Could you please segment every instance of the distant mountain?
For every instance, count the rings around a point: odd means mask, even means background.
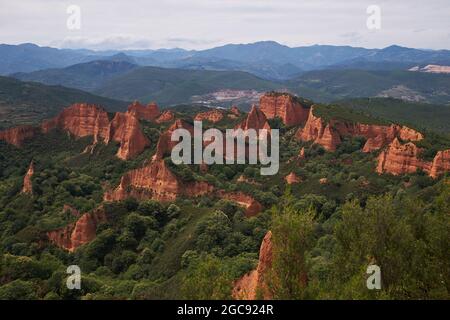
[[[259,78],[249,73],[238,71],[221,71],[199,70],[172,69],[153,67],[142,67],[133,70],[123,75],[115,77],[93,92],[100,95],[122,100],[139,100],[143,102],[155,101],[160,104],[167,105],[189,102],[193,96],[206,94],[225,89],[240,90],[255,90],[266,91],[284,87],[283,85]]]
[[[105,107],[109,111],[117,111],[126,109],[127,103],[122,101],[101,97],[85,92],[79,90],[66,88],[61,86],[48,86],[41,84],[30,82],[24,82],[8,77],[0,77],[0,127],[8,127],[12,125],[36,123],[44,119],[49,118],[57,114],[63,108],[77,102],[94,103]]]
[[[263,41],[249,44],[229,44],[205,50],[164,49],[154,50],[123,50],[96,51],[81,49],[75,50],[40,47],[32,44],[12,45],[0,45],[0,74],[8,74],[20,72],[28,72],[52,68],[62,68],[75,64],[97,60],[104,60],[123,61],[144,66],[153,66],[157,67],[208,70],[246,71],[263,78],[273,80],[284,80],[297,75],[301,72],[324,69],[402,70],[418,65],[436,64],[441,65],[450,65],[450,50],[426,50],[392,46],[382,49],[369,49],[346,46],[316,45],[291,48],[273,41]]]
[[[34,81],[49,85],[60,85],[87,91],[92,91],[102,86],[105,82],[114,77],[128,72],[138,67],[137,65],[124,61],[128,57],[123,54],[118,54],[105,61],[103,60],[73,65],[65,68],[40,70],[29,73],[18,73],[11,75],[19,80],[28,81]]]
[[[311,71],[303,74],[298,77],[287,82],[286,86],[296,93],[301,94],[308,98],[323,102],[354,97],[392,97],[414,102],[425,102],[443,104],[450,104],[450,75],[446,74],[436,74],[405,71],[379,71],[357,70],[322,70],[318,71]]]

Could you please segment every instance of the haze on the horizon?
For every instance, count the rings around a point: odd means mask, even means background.
[[[147,49],[166,48],[204,49],[229,43],[248,43],[265,40],[273,40],[292,47],[319,44],[346,45],[370,48],[380,48],[395,44],[409,47],[435,49],[450,49],[450,0],[347,0],[343,1],[329,0],[141,0],[126,1],[110,0],[0,0],[0,43],[16,44],[28,42],[62,48],[85,48],[99,50]],[[68,16],[66,12],[68,5],[78,5],[81,9],[81,30],[70,30],[65,26]],[[381,8],[381,30],[369,30],[366,25],[368,6],[376,4]]]

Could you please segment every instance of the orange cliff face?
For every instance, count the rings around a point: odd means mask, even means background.
[[[250,196],[242,192],[225,192],[221,190],[218,193],[218,197],[232,201],[245,208],[245,216],[250,217],[254,216],[261,212],[263,208],[261,204],[257,200]]]
[[[254,105],[253,105],[251,110],[244,121],[237,125],[235,129],[241,129],[245,131],[249,129],[253,129],[257,130],[262,129],[270,130],[271,129],[266,116],[261,110]]]
[[[390,173],[394,175],[397,175],[416,172],[419,168],[429,173],[430,169],[430,164],[420,159],[419,157],[421,150],[414,143],[410,142],[402,145],[396,137],[393,142],[388,147],[386,150],[382,151],[378,158],[378,164],[376,170],[379,173]]]
[[[171,141],[171,137],[173,132],[177,129],[185,129],[189,131],[192,135],[194,130],[193,126],[189,123],[181,119],[177,119],[165,132],[160,135],[157,145],[156,149],[156,153],[154,157],[154,160],[162,159],[165,156],[170,154],[172,150],[178,143],[178,141]]]
[[[27,125],[7,129],[2,131],[0,131],[0,140],[2,140],[17,147],[21,147],[25,140],[33,138],[38,132],[39,134],[39,128],[37,128]]]
[[[293,126],[305,123],[308,117],[309,108],[300,104],[292,95],[288,94],[271,94],[269,93],[264,95],[260,99],[260,107],[261,111],[265,114],[268,119],[272,119],[276,117],[280,117],[283,121],[286,126]]]
[[[214,109],[209,111],[199,113],[195,116],[194,120],[197,121],[203,121],[205,120],[214,123],[216,123],[222,120],[224,116],[223,112],[219,111],[221,110]]]
[[[127,160],[141,153],[150,143],[143,133],[140,127],[139,120],[135,111],[123,113],[118,112],[110,123],[107,112],[101,108],[94,105],[84,104],[75,104],[63,110],[58,116],[50,120],[44,121],[41,127],[43,132],[46,133],[53,129],[61,129],[69,132],[76,137],[94,136],[94,144],[102,141],[107,144],[111,141],[119,142],[120,146],[117,155],[120,159]]]
[[[445,173],[450,171],[450,150],[445,150],[443,151],[439,151],[434,158],[434,159],[431,166],[430,175],[431,177],[436,178]]]
[[[265,278],[272,265],[272,235],[271,231],[268,231],[263,240],[260,248],[258,265],[256,269],[251,271],[245,275],[234,283],[232,294],[233,298],[239,300],[255,300],[259,298],[258,293],[262,294],[261,298],[266,299],[271,299],[271,295],[266,282]]]
[[[410,173],[413,173],[420,169],[428,173],[431,177],[436,178],[448,171],[450,171],[450,150],[439,151],[431,162],[428,162],[420,158],[421,149],[411,142],[402,145],[396,137],[393,142],[384,150],[379,154],[377,161],[378,162],[376,170],[379,173],[389,173],[394,175],[398,175]]]
[[[160,115],[160,111],[158,105],[155,103],[151,103],[146,106],[143,105],[136,101],[135,101],[128,107],[128,111],[130,112],[134,112],[136,115],[138,119],[153,121]]]
[[[110,136],[112,140],[120,143],[119,149],[116,155],[121,159],[127,160],[136,156],[142,152],[145,148],[150,145],[150,141],[146,137],[141,130],[139,120],[133,112],[128,112],[124,113],[116,113],[116,114],[110,125]]]
[[[327,123],[320,118],[314,115],[314,107],[311,107],[307,121],[304,127],[298,130],[296,135],[299,140],[306,141],[312,141],[323,146],[327,151],[335,151],[337,147],[341,142],[342,136],[364,136],[367,140],[363,148],[363,152],[371,152],[380,149],[393,141],[397,137],[409,141],[418,141],[423,139],[423,134],[405,126],[401,126],[393,124],[388,126],[382,125],[354,123],[331,120]]]
[[[315,116],[313,112],[314,108],[312,106],[310,109],[308,118],[304,128],[298,130],[296,135],[299,140],[306,141],[313,141],[314,143],[322,145],[326,150],[331,151],[335,151],[337,146],[342,142],[339,135],[334,128],[331,127],[329,123],[325,124],[321,118]]]
[[[184,195],[194,197],[213,191],[213,187],[205,183],[200,182],[188,183],[181,182],[170,170],[167,166],[164,160],[155,160],[146,166],[141,168],[130,171],[123,176],[119,185],[115,190],[105,193],[104,198],[105,201],[119,201],[131,197],[138,199],[152,199],[160,201],[173,201],[179,196]]]
[[[92,212],[83,214],[75,223],[70,224],[63,228],[48,232],[47,235],[48,239],[59,247],[63,248],[69,251],[73,251],[82,245],[87,244],[96,238],[96,230],[99,225],[107,221],[105,211],[100,207]]]
[[[32,187],[32,180],[31,180],[34,174],[34,166],[33,162],[31,162],[27,171],[26,175],[24,176],[23,187],[21,192],[27,194],[33,194]]]

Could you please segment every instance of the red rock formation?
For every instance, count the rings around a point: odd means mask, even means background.
[[[104,200],[109,201],[119,201],[131,197],[138,199],[152,199],[160,201],[173,201],[179,196],[184,195],[192,197],[198,196],[212,191],[213,187],[205,183],[198,182],[192,183],[183,183],[173,174],[167,166],[164,160],[155,160],[146,166],[141,168],[130,171],[123,176],[119,185],[115,190],[105,193]]]
[[[364,124],[338,121],[333,119],[326,123],[319,117],[314,115],[314,108],[311,107],[307,122],[303,128],[297,131],[297,138],[303,141],[312,141],[323,146],[327,151],[335,151],[337,146],[341,143],[341,137],[346,136],[362,136],[368,139],[363,148],[363,152],[371,152],[379,149],[390,143],[397,137],[403,140],[417,141],[423,139],[422,134],[410,128],[393,124],[388,126],[371,124]]]
[[[270,126],[264,113],[258,108],[254,105],[253,105],[251,110],[244,121],[238,125],[237,124],[236,129],[240,129],[244,130],[253,129],[257,130],[262,129],[270,130]]]
[[[295,184],[301,182],[300,176],[299,178],[294,172],[291,172],[290,174],[285,177],[285,179],[286,183],[290,185],[291,184]]]
[[[450,150],[446,150],[444,151],[439,151],[434,158],[434,159],[431,166],[430,175],[431,177],[436,178],[445,173],[450,171]]]
[[[119,149],[116,155],[121,159],[127,160],[139,154],[144,150],[146,146],[150,145],[150,141],[146,137],[141,130],[139,121],[133,112],[127,112],[125,113],[116,113],[114,118],[111,123],[110,128],[110,138],[105,142],[108,143],[110,139],[120,143]]]
[[[101,140],[106,141],[109,139],[109,125],[110,123],[107,112],[98,106],[87,104],[75,104],[63,110],[59,115],[52,119],[44,121],[41,126],[43,132],[46,133],[53,129],[58,128],[69,132],[76,137],[93,136],[95,143]]]
[[[172,111],[168,110],[166,111],[164,111],[156,120],[157,123],[169,122],[174,120],[175,119],[175,115]]]
[[[47,235],[50,241],[54,243],[58,246],[67,250],[73,251],[79,247],[92,241],[96,235],[96,230],[99,224],[106,222],[106,216],[102,207],[90,213],[85,213],[74,223],[70,224],[63,228],[48,232]]]
[[[0,140],[2,140],[17,147],[23,146],[22,145],[24,141],[33,137],[39,132],[39,129],[28,125],[25,125],[7,129],[6,130],[0,131]]]
[[[214,123],[216,123],[222,120],[224,116],[223,112],[219,110],[216,109],[208,111],[199,113],[195,116],[194,120],[197,121],[203,121],[205,120]]]
[[[378,158],[378,164],[376,170],[378,173],[382,173],[386,172],[395,175],[410,173],[415,173],[419,168],[429,173],[430,169],[430,164],[420,159],[419,156],[421,151],[414,143],[410,142],[402,145],[396,137],[393,142],[388,147],[386,150],[382,151]]]
[[[79,217],[81,215],[79,211],[71,206],[67,204],[64,204],[63,209],[63,213],[68,212],[72,215],[76,217]]]
[[[299,154],[298,158],[301,159],[305,159],[305,149],[306,148],[302,147],[299,153]]]
[[[303,123],[307,120],[308,116],[309,108],[302,106],[296,99],[296,98],[289,94],[271,94],[270,93],[263,95],[260,99],[260,107],[261,111],[265,114],[268,119],[272,119],[276,117],[280,117],[283,121],[286,126],[291,126],[298,125]]]
[[[179,142],[177,141],[171,141],[171,137],[173,132],[177,129],[185,129],[189,131],[192,135],[194,129],[192,125],[185,121],[178,118],[164,133],[160,135],[157,145],[156,149],[156,153],[153,160],[158,160],[163,158],[165,156],[170,154],[172,150]]]
[[[32,179],[34,172],[34,165],[32,161],[29,166],[28,170],[25,176],[24,177],[23,184],[22,193],[31,194],[33,194],[32,187]]]
[[[128,107],[128,111],[136,114],[137,118],[143,120],[154,121],[160,114],[159,108],[156,103],[151,103],[146,106],[143,105],[136,101],[135,101]]]
[[[258,265],[256,269],[248,273],[234,283],[232,294],[234,299],[243,300],[254,300],[258,298],[271,299],[271,294],[266,284],[265,276],[270,269],[272,264],[272,240],[271,242],[272,235],[271,231],[268,231],[263,240],[260,249]],[[261,297],[257,296],[259,292],[262,296]]]
[[[313,141],[318,144],[322,145],[326,150],[331,151],[336,151],[336,146],[340,144],[341,140],[339,134],[329,124],[325,124],[321,118],[315,116],[313,112],[314,107],[311,107],[309,114],[308,119],[303,129],[299,129],[296,134],[297,138],[303,141]]]
[[[251,217],[256,215],[260,212],[261,212],[263,208],[261,204],[256,200],[252,197],[244,193],[240,192],[225,192],[221,190],[217,193],[219,197],[225,199],[235,202],[241,206],[245,208],[245,213],[246,217]]]
[[[101,141],[107,144],[112,141],[119,142],[120,146],[117,155],[120,159],[127,160],[141,153],[150,143],[141,130],[136,111],[121,113],[116,113],[112,121],[110,122],[106,111],[101,108],[94,105],[84,104],[75,104],[63,110],[58,116],[50,120],[44,121],[41,127],[43,132],[46,133],[53,129],[61,129],[69,132],[76,137],[94,136],[94,145]]]

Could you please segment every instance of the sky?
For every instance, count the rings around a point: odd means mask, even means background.
[[[237,0],[70,0],[0,0],[0,43],[15,44],[28,42],[60,48],[85,48],[97,50],[151,49],[164,48],[204,49],[231,43],[250,43],[258,41],[271,40],[293,47],[318,44],[345,45],[373,48],[381,48],[394,44],[408,47],[434,49],[450,49],[450,0]],[[380,29],[367,28],[367,7],[375,4],[380,10]],[[71,15],[66,11],[71,4],[80,8],[80,29],[67,28],[67,21]]]

